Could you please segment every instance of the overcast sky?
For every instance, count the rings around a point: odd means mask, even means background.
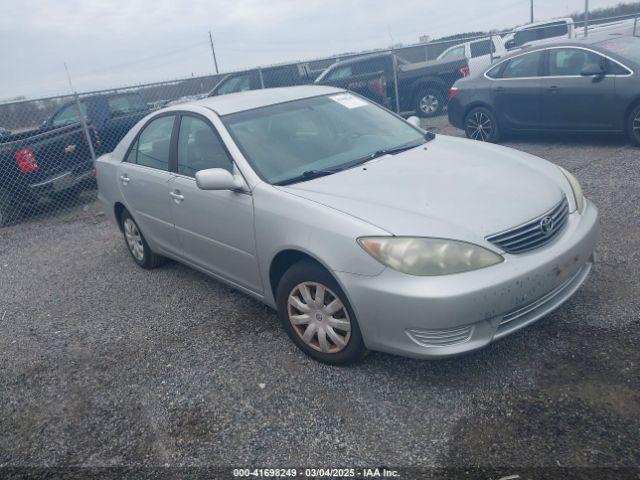
[[[390,33],[395,43],[414,43],[422,33],[434,38],[457,33],[508,27],[529,22],[529,0],[163,0],[0,0],[0,100],[23,94],[29,98],[70,92],[62,62],[68,64],[76,90],[82,91],[207,74],[213,71],[208,31],[212,29],[219,65],[222,71],[299,59],[309,59],[342,52],[385,47],[391,43]],[[559,17],[584,8],[584,0],[535,0],[535,20]],[[590,0],[591,8],[615,5],[620,0]]]

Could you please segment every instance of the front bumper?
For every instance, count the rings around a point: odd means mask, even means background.
[[[347,294],[358,319],[365,343],[369,349],[418,358],[443,357],[460,354],[481,348],[534,322],[557,308],[576,292],[592,268],[598,231],[598,210],[588,200],[584,212],[571,214],[564,230],[553,242],[537,250],[517,255],[504,254],[505,261],[498,265],[466,273],[435,277],[419,277],[407,275],[387,268],[380,275],[372,277],[336,272],[336,276]]]

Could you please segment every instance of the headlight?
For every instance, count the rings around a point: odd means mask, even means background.
[[[465,242],[445,239],[416,237],[362,237],[357,240],[362,248],[379,261],[389,267],[407,274],[421,276],[430,276],[451,274],[474,270],[497,264],[503,261],[503,257],[491,251],[479,246]]]
[[[584,211],[585,201],[584,195],[580,184],[578,180],[568,171],[562,167],[558,167],[564,175],[569,183],[573,192],[576,205],[577,209],[580,214]]]

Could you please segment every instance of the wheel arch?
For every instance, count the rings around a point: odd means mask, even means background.
[[[629,119],[629,117],[632,112],[636,107],[640,106],[640,95],[638,95],[633,99],[631,101],[625,110],[623,122],[624,120],[625,132],[627,128],[627,123]]]
[[[300,261],[307,260],[316,264],[324,269],[335,278],[331,271],[324,263],[314,256],[307,252],[296,248],[287,248],[278,252],[273,258],[270,263],[269,270],[269,288],[274,300],[277,299],[277,292],[278,286],[285,272],[292,266]]]
[[[123,203],[117,201],[114,205],[114,213],[117,224],[120,230],[122,231],[122,224],[121,217],[124,211],[128,211],[126,207]]]
[[[416,81],[411,84],[411,101],[413,102],[417,100],[417,97],[421,91],[427,88],[433,88],[439,90],[446,97],[448,88],[445,82],[440,79],[436,77],[426,77]]]
[[[490,105],[486,102],[481,100],[477,100],[468,104],[463,112],[462,118],[463,126],[467,116],[474,108],[482,107],[487,109],[496,117],[496,121],[498,121],[498,116],[497,118],[496,110]]]

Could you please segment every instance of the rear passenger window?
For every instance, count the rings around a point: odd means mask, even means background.
[[[157,169],[168,171],[169,156],[171,139],[175,115],[169,116],[162,116],[150,122],[141,132],[127,159],[128,162]]]
[[[490,78],[497,79],[495,78],[500,78],[500,73],[504,66],[504,64],[500,64],[496,66],[487,71],[486,75]]]
[[[179,174],[194,177],[197,171],[213,168],[221,168],[233,173],[233,164],[221,141],[209,124],[199,118],[188,116],[182,116],[178,140],[178,149],[177,170]]]
[[[536,51],[516,57],[510,60],[504,69],[502,74],[502,78],[518,78],[535,77],[539,76],[541,59],[543,55],[543,51]]]

